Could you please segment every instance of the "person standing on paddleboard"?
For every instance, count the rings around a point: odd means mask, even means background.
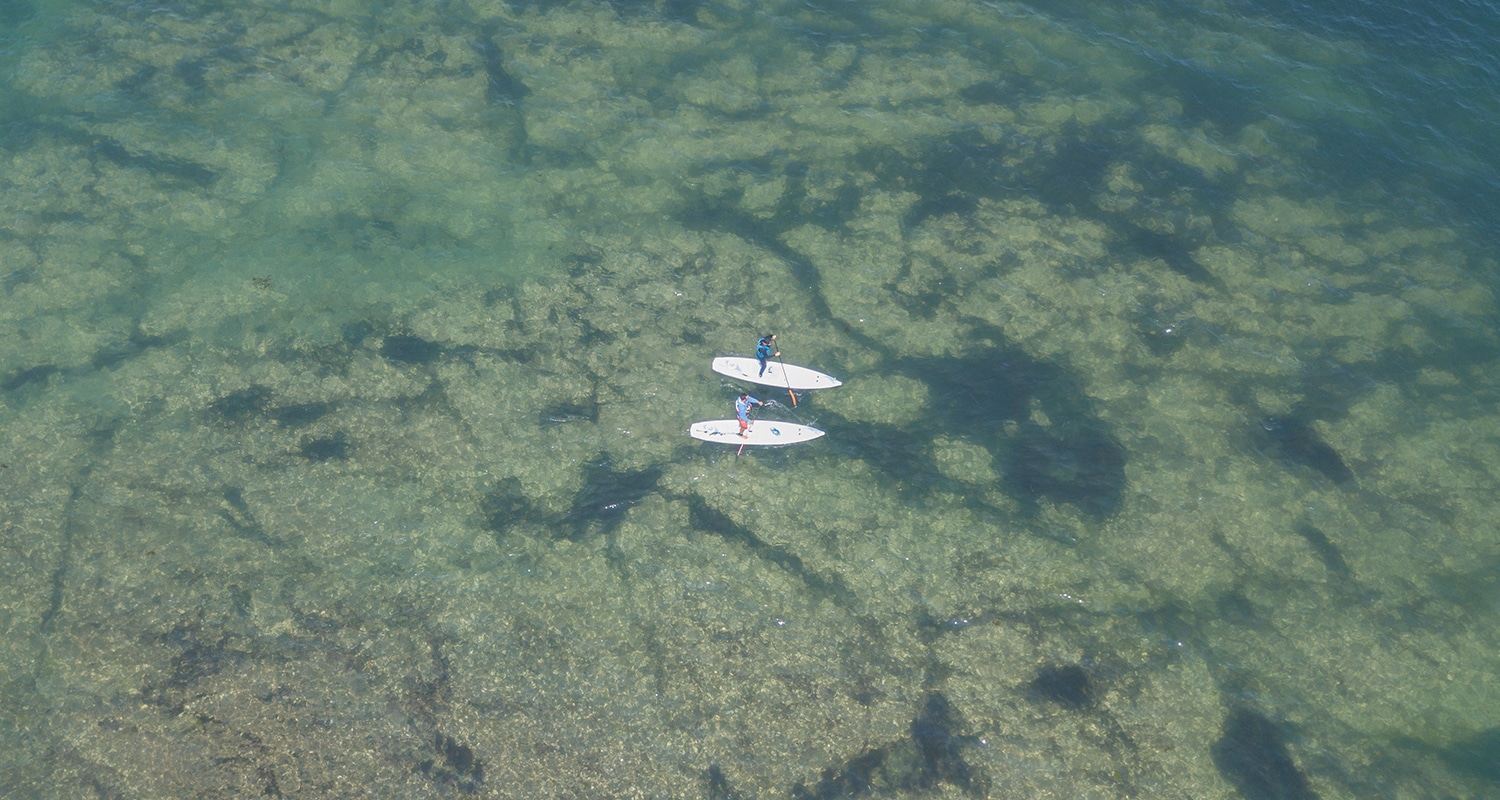
[[[759,362],[760,368],[759,376],[763,377],[767,366],[767,362],[770,357],[778,357],[781,355],[780,351],[773,351],[776,337],[774,333],[760,337],[756,351]]]
[[[762,402],[746,393],[741,393],[735,404],[736,416],[739,423],[739,437],[748,438],[746,433],[750,426],[751,422],[748,416],[749,411],[752,406],[763,406]]]

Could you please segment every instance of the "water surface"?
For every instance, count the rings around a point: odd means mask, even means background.
[[[1495,241],[1495,10],[1484,6],[1164,2],[1126,7],[957,2],[463,2],[438,5],[0,2],[0,410],[4,586],[0,588],[0,794],[8,796],[783,797],[1480,797],[1494,791],[1497,643]],[[833,372],[845,386],[796,398],[757,387],[765,412],[826,429],[816,444],[745,453],[688,439],[690,421],[725,417],[738,390],[707,367],[774,330],[788,360]]]

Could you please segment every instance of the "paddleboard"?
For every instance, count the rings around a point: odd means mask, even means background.
[[[712,365],[713,370],[722,375],[751,383],[793,390],[807,390],[833,388],[842,385],[840,381],[824,373],[808,368],[795,365],[785,365],[773,360],[768,360],[765,373],[761,375],[758,358],[725,356],[714,358]]]
[[[823,436],[825,432],[802,424],[770,420],[754,420],[745,438],[740,438],[738,421],[733,419],[696,422],[690,427],[689,434],[696,439],[734,445],[786,445],[809,441]]]

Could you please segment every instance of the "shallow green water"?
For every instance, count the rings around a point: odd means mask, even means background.
[[[1459,113],[1435,110],[1490,68],[1485,51],[1389,41],[1294,6],[1144,6],[1096,11],[973,2],[338,5],[193,4],[56,6],[0,0],[0,332],[2,528],[0,795],[21,797],[466,796],[523,797],[1481,797],[1494,788],[1497,539],[1493,233],[1469,209],[1494,191],[1480,97]],[[691,420],[727,417],[734,392],[707,365],[775,330],[788,360],[834,372],[846,386],[765,411],[826,429],[816,444],[740,455],[686,438]]]

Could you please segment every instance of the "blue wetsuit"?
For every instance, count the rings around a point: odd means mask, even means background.
[[[767,359],[772,356],[772,341],[770,337],[766,337],[759,340],[756,353],[760,366],[759,376],[763,376],[767,366]]]

